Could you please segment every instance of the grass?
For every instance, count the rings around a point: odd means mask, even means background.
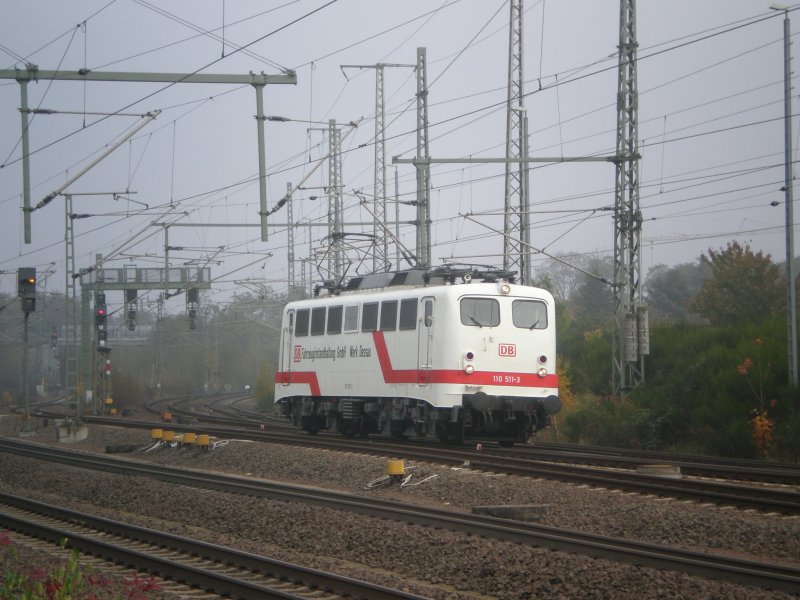
[[[7,531],[0,531],[0,598],[4,600],[145,600],[162,589],[153,577],[141,577],[134,571],[130,577],[118,577],[95,573],[90,566],[81,565],[79,552],[74,549],[70,551],[67,560],[48,559],[42,562],[40,554],[28,548],[14,543]],[[61,543],[62,549],[67,550],[68,540],[64,539]]]

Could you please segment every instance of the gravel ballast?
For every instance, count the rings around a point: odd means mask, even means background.
[[[434,598],[780,598],[797,597],[790,594],[719,582],[678,573],[498,541],[299,504],[253,498],[163,484],[153,480],[86,471],[3,454],[0,481],[6,491],[126,521],[405,589]],[[466,511],[477,505],[502,504],[549,505],[542,524],[768,562],[800,566],[800,519],[578,486],[427,464],[405,463],[417,486],[365,489],[366,484],[385,474],[386,458],[231,440],[211,451],[169,448],[120,454],[126,458],[186,468],[218,471]],[[64,446],[76,450],[104,452],[107,446],[130,444],[143,449],[151,444],[148,431],[91,426],[89,440]],[[34,442],[56,443],[54,427],[27,438]]]

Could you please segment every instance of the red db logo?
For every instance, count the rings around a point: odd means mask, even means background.
[[[302,353],[302,348],[300,345],[296,345],[294,348],[293,358],[293,362],[299,362],[301,361]]]
[[[512,357],[516,357],[516,348],[515,344],[499,344],[498,349],[499,347],[499,356]]]

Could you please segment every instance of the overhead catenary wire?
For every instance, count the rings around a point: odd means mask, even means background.
[[[328,0],[326,3],[283,25],[276,28],[244,45],[235,48],[232,52],[225,56],[214,60],[196,69],[190,73],[185,75],[183,79],[169,83],[152,92],[129,103],[95,122],[96,124],[120,112],[122,112],[176,85],[188,77],[199,73],[239,52],[243,51],[249,47],[297,23],[338,2],[338,0]],[[10,163],[6,160],[0,167],[1,168],[8,166],[14,162]],[[29,156],[30,156],[41,150],[30,151]]]
[[[662,145],[662,147],[663,147],[663,146]]]

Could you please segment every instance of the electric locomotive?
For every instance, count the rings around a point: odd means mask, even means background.
[[[560,410],[556,364],[555,308],[552,295],[543,289],[515,284],[513,276],[507,272],[443,269],[436,271],[413,270],[354,277],[344,286],[317,287],[316,298],[289,302],[283,311],[279,370],[275,378],[275,400],[295,425],[313,435],[322,430],[337,431],[349,436],[382,433],[402,440],[410,436],[451,441],[470,439],[496,440],[505,445],[526,441],[532,433],[549,425],[550,417]]]

